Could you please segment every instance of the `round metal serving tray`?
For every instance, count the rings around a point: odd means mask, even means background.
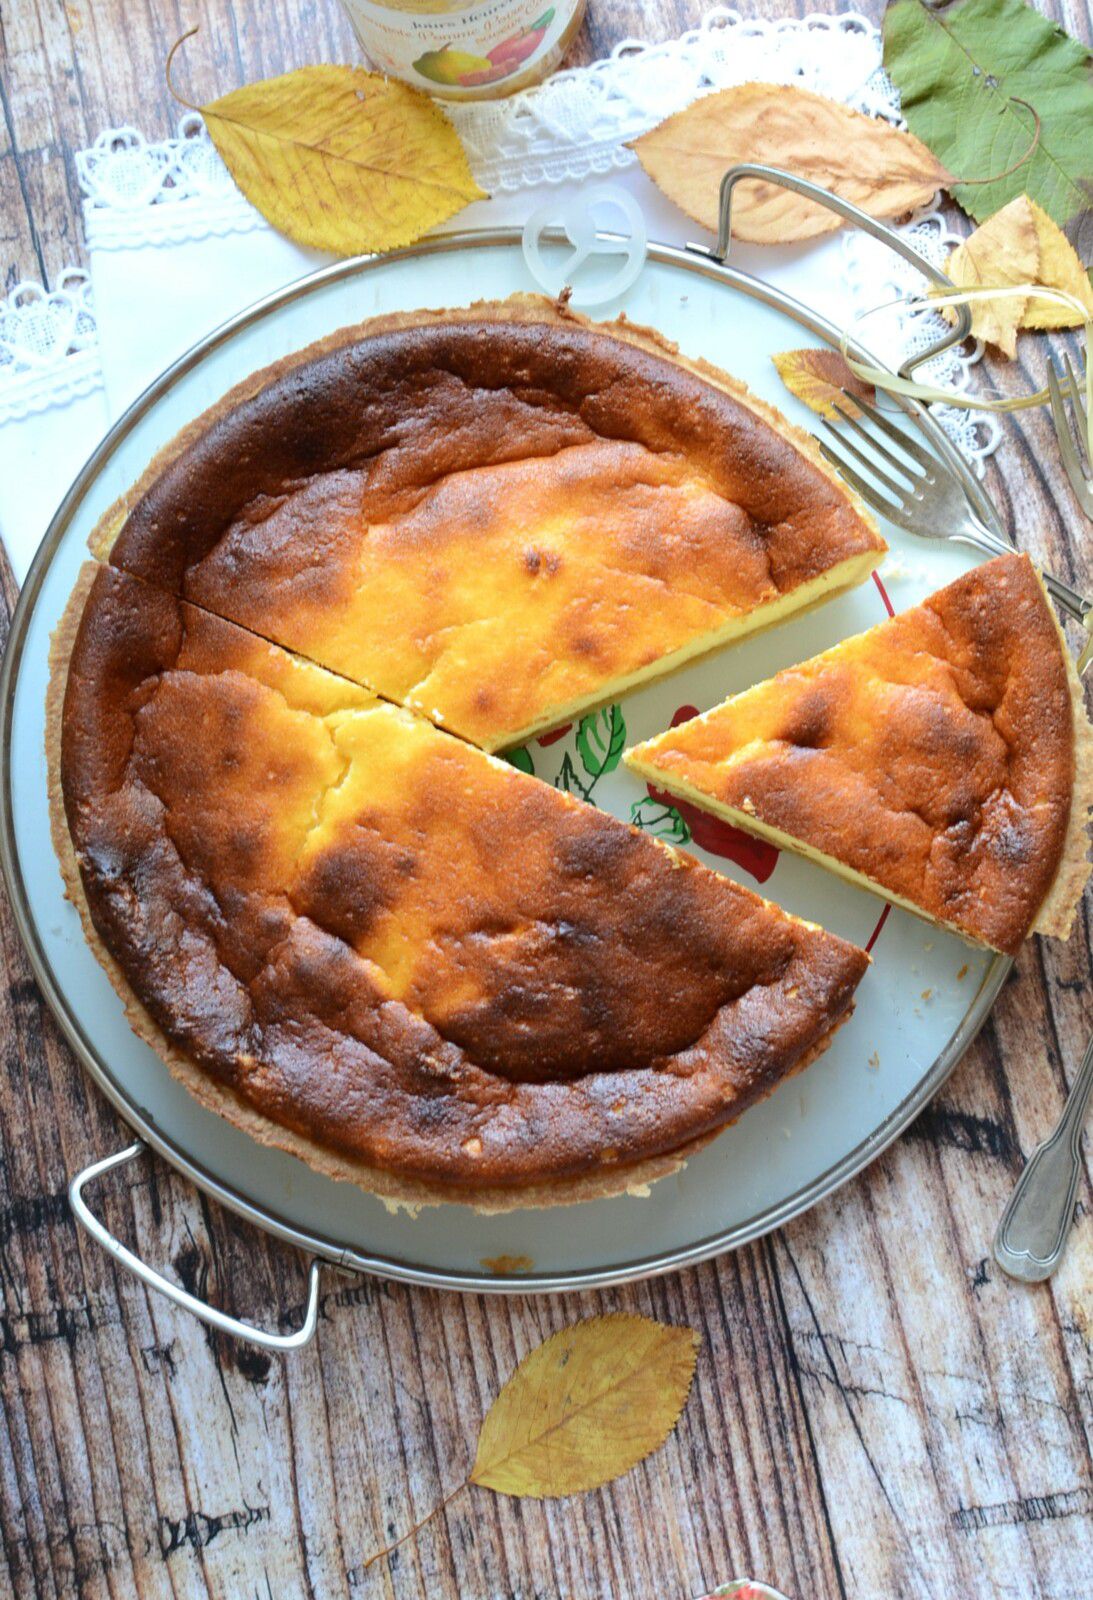
[[[118,1259],[210,1321],[277,1347],[302,1342],[314,1327],[319,1273],[314,1261],[307,1323],[291,1335],[265,1335],[194,1302],[109,1237],[81,1198],[84,1182],[148,1146],[221,1204],[322,1262],[420,1284],[480,1292],[560,1291],[619,1283],[680,1268],[745,1243],[799,1214],[855,1175],[904,1129],[944,1082],[985,1019],[1011,963],[975,951],[895,910],[881,941],[896,980],[857,1014],[822,1059],[643,1199],[627,1197],[582,1208],[581,1228],[544,1226],[542,1212],[480,1218],[459,1207],[440,1207],[416,1220],[389,1217],[376,1201],[313,1174],[292,1159],[250,1143],[212,1159],[220,1135],[209,1113],[161,1105],[169,1075],[126,1028],[119,1005],[82,941],[48,853],[44,769],[34,712],[45,682],[44,639],[69,588],[84,527],[136,475],[157,441],[140,430],[179,396],[184,410],[155,424],[167,438],[236,379],[223,353],[242,349],[254,370],[298,335],[309,305],[353,305],[343,324],[386,308],[400,271],[405,304],[454,303],[501,291],[508,262],[511,290],[534,287],[523,275],[518,229],[448,235],[385,257],[337,263],[269,296],[211,333],[158,378],[112,428],[73,483],[43,539],[18,602],[0,678],[0,861],[17,924],[35,975],[66,1037],[90,1076],[142,1140],[81,1175],[72,1183],[76,1212]],[[693,347],[701,326],[700,352],[762,389],[764,354],[748,345],[761,321],[838,345],[838,330],[786,294],[701,252],[651,243],[642,277],[619,308]],[[868,586],[719,656],[715,698],[878,620],[878,596]],[[795,858],[782,857],[771,898],[865,943],[880,903]],[[972,564],[969,554],[918,544],[886,528],[897,559],[888,578],[899,605],[911,603]],[[1001,532],[995,509],[953,445],[921,406],[907,401],[903,409],[960,479],[979,516]],[[624,702],[634,738],[663,725],[680,699],[693,697],[691,679],[676,674],[669,687],[653,685]],[[798,1156],[789,1164],[802,1180],[770,1190],[766,1173],[782,1159],[783,1139]],[[781,408],[807,425],[809,417],[788,395],[771,391]],[[536,770],[550,782],[553,752],[534,748]],[[625,816],[628,795],[621,790],[604,801]],[[850,1146],[839,1149],[840,1132],[856,1118]],[[914,1056],[915,1042],[930,1039],[929,1054]],[[511,1270],[513,1257],[531,1257],[524,1270]]]

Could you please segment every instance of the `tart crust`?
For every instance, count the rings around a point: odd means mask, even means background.
[[[1073,720],[1074,762],[1073,791],[1066,832],[1058,867],[1050,889],[1035,918],[1031,931],[1065,941],[1070,936],[1077,911],[1093,868],[1088,856],[1090,818],[1093,814],[1093,729],[1087,712],[1084,689],[1062,628],[1059,624],[1052,603],[1044,589],[1044,604],[1055,622],[1061,656],[1065,664]]]

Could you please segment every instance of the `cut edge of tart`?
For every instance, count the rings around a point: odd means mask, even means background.
[[[807,581],[792,592],[731,620],[712,632],[695,637],[687,646],[665,655],[648,666],[623,675],[585,695],[552,704],[532,721],[499,737],[473,741],[484,750],[495,753],[521,745],[538,736],[570,722],[641,687],[675,673],[724,648],[797,617],[861,584],[875,569],[883,551],[846,559],[815,579]],[[439,727],[448,728],[450,723],[427,704],[428,699],[415,692],[404,701],[407,708],[431,720]],[[457,736],[470,737],[453,728]]]
[[[1079,905],[1093,869],[1089,856],[1089,826],[1093,811],[1093,729],[1086,708],[1084,687],[1052,603],[1037,573],[1046,607],[1055,625],[1060,651],[1066,666],[1067,683],[1073,716],[1074,744],[1074,784],[1065,840],[1058,867],[1047,895],[1041,904],[1030,931],[1060,940],[1070,938]]]
[[[511,747],[749,634],[773,626],[864,581],[887,550],[870,511],[825,461],[813,439],[737,380],[702,360],[689,359],[657,332],[624,319],[598,324],[540,296],[520,295],[463,308],[390,314],[337,332],[245,379],[159,451],[136,485],[103,516],[90,541],[93,553],[353,680],[491,751]],[[262,401],[323,359],[350,355],[357,344],[445,327],[464,340],[478,326],[520,329],[528,324],[571,340],[593,336],[594,350],[565,358],[609,361],[619,343],[660,364],[644,387],[652,437],[660,438],[672,407],[664,393],[672,378],[701,395],[719,391],[800,460],[832,502],[770,523],[759,537],[750,512],[708,479],[708,472],[665,438],[647,458],[612,464],[605,451],[630,448],[617,420],[591,428],[602,448],[583,487],[582,447],[571,443],[543,456],[541,471],[521,487],[509,478],[524,462],[506,455],[465,468],[446,466],[435,481],[424,463],[425,500],[367,524],[367,544],[361,544],[349,491],[328,511],[353,547],[340,570],[334,557],[321,595],[310,579],[285,582],[290,567],[251,568],[247,593],[237,587],[247,526],[243,512],[207,553],[191,555],[168,489],[169,474],[203,473],[213,431],[241,427],[239,408]],[[504,525],[503,546],[489,559],[489,619],[462,590],[483,536],[473,477],[483,472],[512,498],[513,522]],[[640,498],[678,494],[682,517],[667,520],[679,539],[647,568],[645,518],[665,517]],[[388,538],[400,561],[368,569],[367,582],[387,629],[371,629],[357,564]],[[465,519],[466,546],[432,552],[432,502],[445,492],[445,527]],[[596,509],[596,484],[606,485],[617,467],[620,509],[613,518]],[[703,420],[706,401],[687,391],[696,440],[731,424]],[[518,513],[536,476],[550,480],[526,529]],[[714,516],[731,512],[741,524],[716,541],[697,532]],[[775,573],[771,549],[796,551],[789,587]],[[602,534],[607,540],[595,571],[579,554]],[[753,493],[784,498],[781,468]],[[469,686],[463,655],[483,661],[483,681]],[[565,529],[569,514],[593,519],[580,538]],[[490,611],[501,573],[510,610]],[[611,382],[588,402],[627,409],[632,401],[609,402]],[[242,498],[244,508],[258,503],[263,518],[277,497]],[[727,568],[739,569],[739,595],[724,588]],[[279,616],[272,622],[259,586],[265,582]],[[316,478],[337,476],[321,461],[312,468]],[[646,464],[668,462],[662,483]],[[725,563],[731,541],[739,540],[739,560]],[[349,616],[346,596],[366,608]],[[422,555],[407,541],[420,536]],[[447,566],[463,574],[454,585]]]
[[[386,1206],[412,1209],[444,1201],[466,1204],[485,1212],[579,1202],[623,1193],[642,1194],[649,1183],[676,1170],[734,1117],[683,1140],[674,1148],[540,1182],[464,1185],[427,1180],[371,1163],[277,1121],[215,1077],[167,1035],[147,1009],[121,963],[100,934],[91,909],[67,814],[61,754],[62,726],[70,666],[92,587],[110,570],[87,565],[53,638],[46,730],[51,829],[67,893],[79,912],[88,942],[121,999],[132,1029],[164,1060],[169,1070],[200,1102],[261,1142],[289,1152],[331,1178],[351,1182],[381,1199]],[[853,989],[868,959],[843,942],[813,930],[859,964],[844,1003],[786,1071],[740,1105],[739,1115],[821,1054],[853,1009]],[[515,781],[540,786],[487,755],[476,754],[454,740],[452,744]],[[171,604],[194,614],[206,624],[243,634],[232,625],[171,599]],[[757,897],[727,884],[726,889],[761,905]],[[791,924],[800,922],[771,906],[769,912]],[[110,581],[144,587],[119,573]],[[389,716],[405,718],[407,713],[381,706]],[[346,682],[340,687],[349,696],[360,691]],[[266,642],[244,635],[256,647],[267,650]],[[431,739],[448,742],[449,736],[432,732]],[[675,853],[657,844],[655,848],[673,858]],[[330,677],[304,663],[304,669]],[[612,825],[630,835],[622,823]]]
[[[1014,554],[982,565],[917,606],[729,698],[697,717],[624,752],[625,764],[647,781],[886,900],[981,947],[1013,955],[1030,932],[1067,939],[1090,872],[1088,825],[1093,808],[1093,730],[1086,712],[1083,689],[1061,627],[1037,572],[1027,557]],[[1060,669],[1053,686],[1060,703],[1065,696],[1071,757],[1069,803],[1065,824],[1056,827],[1050,844],[1056,856],[1044,895],[1020,914],[1001,919],[989,937],[985,925],[946,916],[940,907],[927,908],[906,893],[824,848],[818,839],[835,837],[830,811],[816,814],[814,836],[774,822],[763,810],[779,812],[779,799],[756,801],[749,789],[768,791],[770,773],[781,783],[776,751],[780,746],[792,758],[807,754],[814,738],[824,748],[814,723],[827,717],[831,706],[810,699],[810,692],[855,659],[852,653],[870,641],[892,636],[918,613],[956,591],[1001,577],[1025,589],[1017,598],[1027,605],[1034,590],[1039,602],[1039,645],[1057,648]],[[746,739],[748,716],[753,706],[758,720],[785,717],[784,733]],[[920,727],[956,765],[957,742],[949,743],[942,721]],[[793,792],[807,813],[803,771]],[[801,740],[802,719],[810,724]],[[731,718],[733,734],[723,737]],[[965,745],[968,761],[975,747]]]

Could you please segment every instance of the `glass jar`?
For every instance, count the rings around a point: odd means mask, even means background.
[[[540,81],[556,68],[580,27],[588,0],[425,0],[341,0],[372,67],[440,97],[456,100],[488,98],[510,94]]]

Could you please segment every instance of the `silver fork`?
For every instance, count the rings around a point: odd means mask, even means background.
[[[994,533],[975,515],[955,475],[934,455],[868,402],[843,390],[850,405],[872,424],[872,429],[848,409],[835,405],[845,427],[868,448],[868,453],[825,418],[823,425],[831,439],[819,441],[822,453],[869,505],[895,524],[920,537],[960,541],[992,555],[1012,553],[1013,547]],[[1093,654],[1093,602],[1047,571],[1041,573],[1044,585],[1060,606],[1082,625],[1088,635],[1077,665],[1082,672]]]
[[[1053,363],[1049,361],[1047,368],[1047,382],[1052,417],[1058,438],[1063,464],[1078,502],[1087,517],[1093,520],[1093,463],[1089,458],[1089,435],[1088,416],[1083,398],[1084,384],[1076,376],[1068,354],[1064,352],[1068,391],[1074,403],[1076,428],[1072,429],[1059,376]]]

